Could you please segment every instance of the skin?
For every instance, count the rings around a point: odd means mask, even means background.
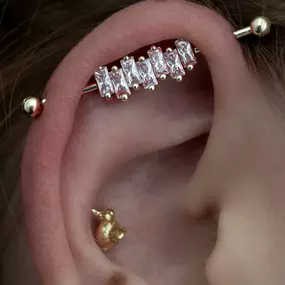
[[[33,123],[27,141],[22,164],[22,190],[29,238],[34,259],[44,284],[181,284],[248,285],[283,284],[285,279],[283,268],[284,261],[284,209],[283,204],[284,166],[284,119],[268,102],[267,90],[249,70],[238,42],[232,35],[232,29],[226,21],[208,9],[180,0],[164,1],[144,1],[121,11],[103,23],[77,45],[63,61],[50,80],[45,91],[48,101],[41,117]],[[187,75],[181,85],[170,80],[163,82],[153,94],[143,90],[136,92],[127,104],[106,102],[94,95],[81,97],[81,91],[89,77],[98,66],[113,61],[142,47],[165,40],[181,37],[189,40],[202,51],[196,70]],[[128,229],[128,236],[107,255],[101,252],[92,237],[90,208],[114,208],[121,225]],[[195,219],[213,205],[218,211],[218,219]],[[210,133],[208,140],[199,136]]]

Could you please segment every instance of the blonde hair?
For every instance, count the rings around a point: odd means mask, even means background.
[[[0,81],[0,102],[1,106],[0,113],[0,185],[1,189],[0,202],[0,249],[3,271],[3,284],[22,284],[40,284],[29,256],[29,251],[26,246],[20,199],[19,182],[20,165],[22,148],[30,120],[21,114],[20,107],[23,97],[29,95],[34,96],[42,93],[47,80],[59,62],[78,41],[106,18],[118,10],[138,1],[125,0],[117,1],[110,0],[98,1],[85,0],[84,6],[81,1],[69,1],[67,6],[64,1],[50,1],[42,5],[31,3],[30,7],[25,3],[26,13],[20,6],[21,14],[16,13],[22,1],[16,1],[2,8],[0,64],[1,64]],[[196,0],[197,3],[208,6],[224,16],[234,27],[239,28],[248,25],[255,16],[265,15],[271,19],[275,27],[271,35],[261,39],[252,37],[242,40],[245,53],[253,69],[269,82],[274,83],[278,94],[282,94],[284,79],[284,51],[285,3],[281,0],[200,0]]]

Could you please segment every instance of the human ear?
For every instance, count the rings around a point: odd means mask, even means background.
[[[114,15],[98,27],[75,47],[56,70],[47,86],[45,93],[48,100],[43,114],[33,125],[28,138],[23,161],[22,181],[26,216],[29,233],[35,260],[46,284],[73,284],[101,282],[109,282],[119,272],[123,272],[125,282],[144,282],[133,274],[109,261],[94,242],[90,225],[90,211],[98,196],[104,182],[127,162],[138,157],[172,147],[197,137],[210,131],[212,120],[212,93],[215,99],[214,133],[216,129],[227,131],[229,122],[236,122],[225,120],[235,111],[235,105],[243,100],[254,98],[258,87],[250,74],[238,43],[232,34],[232,28],[225,20],[206,8],[182,1],[168,1],[164,2],[146,1],[128,8]],[[196,72],[189,73],[181,85],[170,81],[161,84],[161,89],[152,95],[140,90],[126,105],[119,102],[104,102],[93,94],[88,97],[82,97],[81,92],[90,76],[99,66],[116,60],[142,47],[179,37],[189,40],[202,51],[201,64],[197,65]],[[204,169],[207,164],[201,164],[193,179],[193,196],[202,186]],[[184,208],[196,208],[191,195]],[[119,212],[117,217],[126,223],[131,217]],[[136,244],[135,240],[129,240],[129,244]],[[207,150],[203,160],[208,157]]]

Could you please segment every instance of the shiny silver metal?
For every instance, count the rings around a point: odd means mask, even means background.
[[[127,231],[126,229],[121,227],[118,222],[115,218],[115,214],[113,210],[112,209],[108,209],[104,211],[99,211],[95,209],[92,209],[91,212],[92,212],[92,216],[96,219],[96,222],[100,222],[96,228],[93,233],[93,236],[99,248],[104,252],[108,251],[115,247],[124,237]]]
[[[251,25],[250,25],[252,33],[257,36],[262,37],[268,35],[270,32],[272,27],[272,23],[271,22],[267,17],[261,16],[256,18],[251,22]]]
[[[110,100],[112,97],[113,96],[109,93],[106,93],[104,97],[105,99]]]

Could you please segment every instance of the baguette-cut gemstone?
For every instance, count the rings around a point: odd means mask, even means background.
[[[185,71],[182,64],[177,51],[175,48],[174,50],[165,52],[164,56],[169,69],[170,76],[174,79],[176,79],[181,76],[183,76],[185,75]]]
[[[138,86],[141,82],[140,74],[139,74],[136,63],[133,56],[131,57],[126,57],[120,61],[121,65],[122,68],[125,75],[126,80],[129,87],[131,87]]]
[[[148,51],[148,53],[149,59],[152,65],[156,77],[161,77],[162,75],[166,75],[169,73],[167,65],[161,49],[160,47],[155,48],[155,47]]]
[[[137,65],[140,76],[142,80],[143,87],[146,89],[149,89],[154,87],[159,84],[153,70],[149,59],[145,59],[145,60],[137,62]]]
[[[112,94],[114,93],[114,89],[109,75],[107,67],[100,67],[96,72],[95,70],[94,76],[97,83],[100,94],[103,98],[107,94]]]
[[[110,77],[113,84],[114,88],[117,98],[122,99],[120,98],[124,95],[131,95],[131,92],[129,88],[124,75],[122,69],[115,69],[110,72]]]
[[[191,65],[193,66],[194,65],[198,62],[197,61],[190,43],[184,40],[180,39],[175,41],[175,44],[177,48],[178,53],[180,56],[180,58],[184,67],[186,68]]]

